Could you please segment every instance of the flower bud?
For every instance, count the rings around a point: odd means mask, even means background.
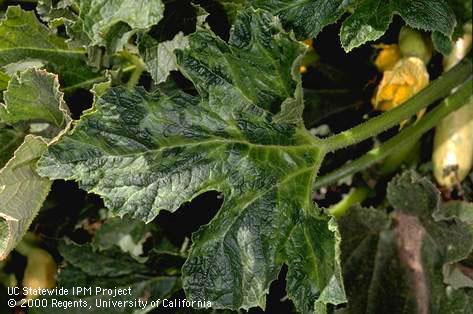
[[[432,56],[432,46],[430,41],[424,37],[422,33],[409,27],[403,26],[399,34],[399,45],[401,53],[403,57],[415,57],[419,58],[426,64],[429,62]]]

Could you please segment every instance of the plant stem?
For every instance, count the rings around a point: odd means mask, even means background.
[[[339,218],[345,214],[348,210],[350,208],[354,205],[358,204],[362,202],[366,199],[369,194],[369,189],[365,187],[359,187],[355,188],[352,188],[348,194],[344,196],[342,200],[330,207],[329,210],[330,214],[337,218]]]
[[[471,61],[466,58],[463,61],[430,84],[420,92],[400,106],[394,109],[384,113],[361,124],[350,129],[322,140],[327,152],[332,152],[339,149],[358,143],[382,132],[397,124],[413,115],[433,102],[448,95],[452,89],[466,80],[471,75],[472,69]]]
[[[319,188],[335,182],[344,177],[355,173],[362,170],[383,159],[390,154],[399,150],[400,147],[404,147],[415,142],[426,132],[437,125],[444,117],[467,103],[469,98],[472,97],[473,87],[473,82],[470,71],[470,76],[456,92],[447,98],[438,106],[414,124],[405,128],[397,135],[375,148],[369,151],[364,155],[358,159],[345,165],[330,173],[320,177],[315,181],[314,188]]]
[[[123,51],[122,55],[130,61],[135,67],[127,83],[127,87],[131,89],[132,88],[137,85],[142,74],[145,70],[146,66],[143,61],[140,57],[126,51]]]

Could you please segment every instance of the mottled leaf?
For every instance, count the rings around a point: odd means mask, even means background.
[[[295,98],[284,110],[288,112],[294,110],[289,116],[286,122],[295,122],[295,116],[299,115],[297,121],[301,120],[303,105],[301,97],[300,76],[298,69],[298,65],[306,49],[304,45],[298,42],[288,33],[283,32],[281,26],[276,18],[262,11],[253,12],[251,10],[241,12],[233,27],[228,44],[208,30],[201,30],[189,36],[189,49],[182,51],[177,51],[177,58],[180,69],[194,84],[201,96],[206,96],[209,86],[234,86],[241,92],[244,97],[264,109],[279,109],[278,104],[287,99]],[[283,115],[280,120],[285,120]]]
[[[163,95],[157,92],[151,94],[141,89],[113,88],[97,99],[94,110],[83,116],[71,133],[49,149],[39,163],[41,175],[56,179],[76,180],[84,190],[98,194],[113,212],[150,221],[163,209],[173,212],[183,203],[206,191],[218,190],[226,197],[222,207],[209,224],[200,228],[193,236],[193,243],[188,260],[183,267],[183,286],[189,299],[211,301],[214,308],[246,309],[257,306],[264,308],[266,296],[272,281],[276,279],[283,264],[287,264],[293,277],[303,269],[305,278],[304,295],[293,296],[299,309],[313,309],[324,310],[327,304],[344,302],[344,293],[340,279],[337,248],[339,240],[335,224],[317,211],[311,199],[313,182],[323,156],[318,141],[299,124],[273,121],[274,115],[263,109],[267,105],[264,100],[276,100],[275,83],[285,87],[282,99],[292,95],[296,84],[289,75],[295,61],[303,51],[302,46],[281,30],[275,19],[260,11],[248,11],[238,17],[229,45],[205,29],[190,36],[190,46],[196,49],[179,52],[179,69],[194,81],[201,97],[191,96],[178,91]],[[305,268],[313,266],[314,260],[291,264],[294,257],[319,249],[317,256],[318,268],[325,271],[324,277],[312,283],[316,270]],[[305,240],[297,249],[286,251],[285,247],[289,238],[293,241]],[[261,82],[253,82],[253,87],[243,80],[243,73],[247,77],[260,77]],[[302,234],[315,228],[324,232],[311,234],[311,239],[301,239]],[[261,70],[257,73],[247,64],[250,59],[258,61],[253,66]],[[253,71],[251,76],[244,71]]]
[[[64,39],[54,34],[38,21],[33,12],[29,11],[23,11],[20,7],[12,6],[7,10],[5,19],[0,22],[0,66],[4,66],[12,63],[22,62],[31,59],[44,61],[48,70],[58,74],[61,81],[67,86],[71,86],[82,83],[92,78],[98,76],[85,64],[85,50],[69,49]]]
[[[298,309],[303,313],[309,313],[314,311],[314,307],[313,300],[317,300],[315,304],[315,313],[326,313],[327,304],[341,304],[346,302],[343,281],[341,274],[340,255],[340,237],[336,222],[325,217],[307,217],[307,219],[295,227],[292,231],[286,244],[287,256],[287,261],[289,269],[286,279],[287,281],[287,293]],[[321,238],[327,239],[324,241],[320,241]],[[330,264],[325,261],[332,261]]]
[[[444,45],[435,45],[444,53],[447,48],[444,41],[452,36],[456,23],[455,15],[449,5],[443,0],[434,1],[424,0],[417,0],[413,1],[407,0],[398,1],[364,0],[351,1],[335,0],[300,0],[296,1],[286,0],[248,0],[253,6],[268,10],[279,17],[287,29],[293,30],[299,39],[315,38],[325,26],[334,23],[345,13],[350,14],[343,23],[340,33],[341,44],[347,52],[367,42],[378,39],[385,33],[393,18],[394,13],[400,15],[408,25],[414,28],[432,32],[436,34],[435,41]]]

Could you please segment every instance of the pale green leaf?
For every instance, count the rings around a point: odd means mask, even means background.
[[[0,235],[0,259],[4,259],[26,232],[32,221],[38,212],[50,189],[52,182],[48,179],[39,177],[35,171],[37,159],[47,150],[47,145],[43,139],[30,135],[25,138],[24,143],[17,149],[14,156],[0,172],[0,218],[1,222]]]
[[[155,84],[163,83],[169,75],[171,71],[177,70],[177,60],[174,51],[177,49],[183,49],[188,47],[188,38],[181,31],[171,40],[159,43],[150,36],[148,35],[143,35],[139,43],[140,52]]]
[[[33,68],[12,77],[4,94],[5,105],[0,103],[0,140],[2,157],[0,161],[2,168],[5,161],[9,160],[0,172],[0,216],[3,220],[2,225],[5,227],[0,235],[0,255],[2,260],[22,237],[35,217],[48,193],[51,185],[49,180],[39,177],[36,173],[36,163],[51,141],[57,140],[70,125],[71,119],[59,88],[57,76],[38,69]],[[29,132],[33,132],[39,129],[37,133],[45,137],[27,135],[22,145],[23,137]],[[12,158],[12,152],[19,147]]]
[[[97,76],[85,63],[85,50],[69,49],[64,39],[54,34],[37,20],[33,12],[22,10],[20,7],[12,6],[7,10],[5,19],[0,22],[0,68],[7,65],[33,59],[40,60],[45,63],[48,70],[58,74],[60,79],[66,86],[70,86],[78,84]]]
[[[119,247],[124,252],[126,252],[135,257],[137,257],[143,254],[143,242],[150,236],[154,226],[150,224],[145,224],[143,221],[134,219],[114,217],[106,220],[105,222],[96,233],[93,242],[94,246],[101,250],[109,249],[115,246]]]
[[[25,59],[27,60],[22,60],[17,62],[8,64],[3,67],[3,69],[7,75],[11,77],[19,73],[31,68],[41,68],[46,65],[45,64],[42,60],[36,59]]]
[[[102,46],[109,47],[114,46],[116,50],[121,48],[124,42],[133,34],[138,31],[147,29],[156,24],[162,19],[164,10],[164,5],[161,0],[116,0],[112,1],[102,0],[81,0],[79,8],[80,12],[79,17],[71,28],[72,34],[78,37],[74,39],[79,41],[83,46]]]
[[[175,53],[176,49],[184,49],[189,47],[189,37],[180,32],[175,35],[173,39],[161,42],[158,41],[148,34],[143,34],[139,37],[138,46],[140,53],[146,65],[147,69],[150,73],[156,85],[166,81],[171,71],[177,70],[178,66]],[[205,27],[207,27],[205,23],[208,13],[202,8],[196,5],[194,7],[196,15],[196,28],[199,29]]]
[[[303,268],[307,279],[303,296],[294,296],[298,310],[317,308],[321,312],[327,303],[343,303],[344,297],[338,266],[338,237],[336,225],[316,210],[312,201],[312,185],[324,153],[318,146],[319,142],[299,124],[273,121],[274,115],[261,107],[268,107],[268,100],[276,103],[292,96],[297,84],[290,75],[295,61],[304,51],[303,46],[282,30],[276,19],[263,12],[250,10],[240,14],[228,45],[208,30],[199,30],[189,38],[191,50],[180,51],[177,58],[180,70],[195,83],[200,93],[198,98],[175,90],[164,95],[157,92],[150,94],[140,88],[132,90],[113,88],[97,99],[94,110],[83,116],[72,132],[50,148],[38,164],[41,175],[56,179],[76,180],[83,189],[101,196],[106,206],[119,215],[127,214],[150,222],[162,210],[175,211],[185,202],[208,190],[218,190],[226,197],[222,207],[209,224],[202,227],[192,236],[193,243],[188,259],[182,269],[184,288],[189,299],[211,301],[214,308],[246,309],[257,306],[264,308],[269,287],[285,262],[294,274]],[[310,282],[314,271],[299,263],[292,265],[290,260],[296,255],[319,249],[329,251],[317,252],[319,268],[331,272],[316,282]],[[315,226],[302,226],[315,221],[322,232],[311,235],[310,242],[300,243],[300,250],[285,252],[288,239],[299,242],[302,230],[314,230]],[[257,76],[251,83],[244,80]]]

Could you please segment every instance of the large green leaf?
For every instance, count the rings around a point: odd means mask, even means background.
[[[46,151],[47,143],[41,138],[30,135],[25,138],[24,143],[16,150],[15,155],[0,172],[0,259],[4,259],[26,232],[33,219],[39,210],[50,189],[52,182],[48,179],[39,177],[35,171],[37,159]]]
[[[212,221],[193,235],[193,245],[188,259],[183,268],[183,284],[189,299],[211,301],[214,308],[246,309],[256,306],[265,307],[266,293],[284,263],[288,264],[291,278],[301,278],[304,282],[304,289],[293,286],[288,289],[299,310],[316,308],[323,313],[326,303],[343,303],[344,295],[339,270],[338,236],[335,223],[317,211],[311,199],[312,185],[324,153],[317,145],[318,141],[299,124],[273,121],[274,115],[261,108],[269,105],[263,101],[277,99],[269,88],[269,78],[277,77],[276,84],[285,86],[285,95],[292,95],[297,84],[291,81],[290,69],[303,49],[283,31],[272,17],[259,11],[247,11],[239,17],[228,45],[206,30],[199,31],[190,37],[190,46],[197,50],[182,51],[179,55],[180,69],[194,81],[201,95],[194,97],[175,91],[168,95],[150,94],[141,89],[129,90],[114,87],[96,101],[95,109],[82,117],[72,132],[49,150],[39,163],[40,174],[55,179],[77,180],[83,189],[101,195],[106,205],[119,215],[129,214],[147,221],[154,219],[161,210],[175,211],[183,203],[206,191],[217,190],[225,194],[224,204]],[[242,78],[259,76],[261,81],[249,86]],[[250,56],[258,61],[253,64],[260,72],[250,67]],[[286,249],[288,238],[298,246]],[[310,253],[315,257],[307,262],[301,258]],[[282,64],[289,68],[284,74]],[[241,69],[255,73],[250,75]],[[303,237],[310,232],[310,238]]]
[[[58,74],[60,79],[66,87],[82,83],[97,76],[85,63],[85,50],[69,49],[64,39],[54,34],[37,20],[33,12],[29,11],[24,11],[19,7],[13,6],[8,8],[5,19],[0,24],[0,66],[4,66],[9,64],[27,60],[40,60],[46,63],[48,70]]]

